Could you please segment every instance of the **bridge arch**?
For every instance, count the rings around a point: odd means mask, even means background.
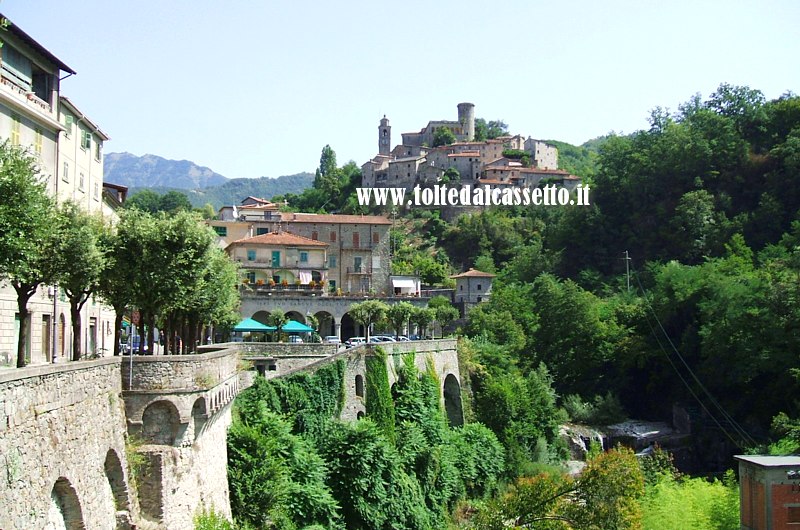
[[[145,409],[142,415],[142,436],[145,442],[160,445],[174,445],[178,435],[180,424],[180,414],[175,404],[168,400],[162,399],[149,404]]]
[[[449,424],[454,427],[463,425],[463,413],[461,397],[461,391],[459,382],[455,375],[451,373],[445,377],[443,388],[444,405]]]
[[[206,399],[203,397],[199,397],[194,403],[191,414],[193,419],[194,435],[194,439],[197,440],[208,418],[208,409],[206,403]]]
[[[115,511],[125,511],[130,510],[129,494],[125,479],[123,468],[119,457],[114,449],[109,449],[106,455],[104,465],[104,469],[106,477],[110,486],[114,501]]]
[[[62,476],[57,479],[51,491],[51,504],[48,513],[48,527],[59,528],[64,528],[67,530],[85,530],[85,526],[81,506],[75,489],[67,478]]]

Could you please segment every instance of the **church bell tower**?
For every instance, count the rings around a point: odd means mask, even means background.
[[[389,121],[384,114],[384,118],[380,120],[379,131],[379,140],[378,138],[379,147],[378,154],[383,155],[389,155],[391,148],[391,126],[389,125]]]

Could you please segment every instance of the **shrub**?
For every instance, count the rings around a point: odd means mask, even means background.
[[[578,394],[572,394],[565,397],[562,405],[572,421],[585,424],[594,425],[609,425],[623,421],[628,418],[618,398],[609,392],[604,396],[596,395],[591,402],[586,402]]]

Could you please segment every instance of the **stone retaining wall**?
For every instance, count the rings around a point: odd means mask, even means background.
[[[156,390],[164,392],[182,390],[198,390],[211,388],[228,379],[236,373],[239,357],[237,351],[230,349],[222,349],[214,352],[190,355],[133,356],[133,371],[132,386],[130,386],[131,356],[124,356],[122,363],[122,380],[125,390]]]
[[[137,509],[135,496],[129,491],[124,436],[125,415],[121,392],[119,359],[99,359],[0,371],[0,528],[5,530],[43,528],[53,523],[52,528],[64,527],[64,521],[81,521],[86,528],[114,528],[118,510],[123,512]]]

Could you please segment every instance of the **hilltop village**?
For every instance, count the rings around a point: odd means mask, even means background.
[[[515,135],[507,135],[476,141],[475,122],[475,106],[471,103],[459,103],[457,121],[441,120],[431,121],[418,132],[403,133],[401,143],[392,148],[392,128],[386,116],[381,119],[378,128],[378,154],[362,166],[362,187],[401,187],[409,190],[418,185],[422,186],[440,183],[487,185],[500,188],[510,186],[536,189],[543,181],[573,190],[580,182],[580,178],[558,168],[558,149],[542,141]],[[453,142],[439,145],[436,138],[444,130],[448,131]]]

